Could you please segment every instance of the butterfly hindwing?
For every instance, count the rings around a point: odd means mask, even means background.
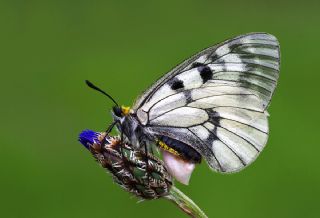
[[[269,104],[276,85],[279,74],[279,44],[274,36],[264,33],[255,33],[240,36],[204,50],[187,60],[164,76],[140,97],[133,108],[137,113],[138,120],[155,134],[169,136],[194,148],[205,158],[210,166],[217,171],[228,172],[238,171],[253,161],[262,150],[266,143],[268,136],[268,123],[266,110]]]

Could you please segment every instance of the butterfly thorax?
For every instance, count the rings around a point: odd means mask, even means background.
[[[141,125],[137,119],[136,120],[136,115],[133,110],[129,107],[121,106],[122,107],[115,106],[113,109],[113,113],[112,113],[114,121],[117,123],[117,128],[125,137],[131,144],[137,147],[141,147],[146,144],[149,144],[152,139],[152,134],[148,133],[147,129],[141,127]]]

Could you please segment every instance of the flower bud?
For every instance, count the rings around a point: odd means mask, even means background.
[[[113,175],[114,181],[127,191],[143,199],[155,199],[169,195],[169,192],[172,185],[172,179],[164,166],[163,162],[156,157],[137,148],[127,143],[123,143],[118,136],[114,137],[110,136],[105,133],[99,133],[89,130],[84,130],[79,137],[79,141],[89,150],[100,165]]]

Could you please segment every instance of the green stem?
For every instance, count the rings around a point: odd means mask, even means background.
[[[172,186],[170,190],[170,196],[169,194],[166,198],[175,204],[183,211],[191,217],[196,218],[207,218],[207,217],[203,211],[187,196],[174,186]]]

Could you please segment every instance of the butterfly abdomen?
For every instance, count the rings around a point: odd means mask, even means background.
[[[166,136],[158,136],[159,142],[158,140],[158,145],[163,149],[169,151],[169,152],[174,154],[179,155],[184,159],[197,163],[200,163],[201,161],[201,155],[194,149],[188,145],[182,142],[171,138]]]

